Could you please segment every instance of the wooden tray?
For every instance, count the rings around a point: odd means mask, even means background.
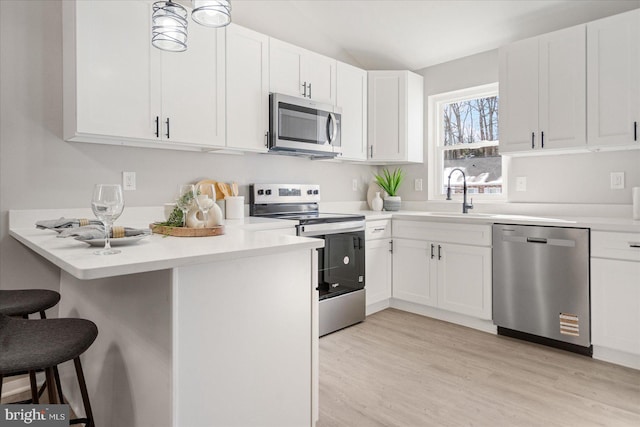
[[[202,237],[215,236],[224,234],[224,225],[206,228],[198,228],[180,227],[166,226],[155,224],[151,224],[149,226],[153,233],[166,235],[180,237]]]

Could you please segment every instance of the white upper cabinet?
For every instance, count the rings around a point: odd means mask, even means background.
[[[587,46],[588,138],[590,148],[623,147],[640,147],[640,9],[592,22],[587,24]]]
[[[368,122],[369,160],[373,163],[399,163],[408,162],[423,163],[423,77],[408,71],[368,71]]]
[[[541,153],[547,150],[586,147],[586,62],[585,25],[558,31],[512,44],[500,49],[500,151],[505,154],[522,153]]]
[[[267,152],[267,143],[266,134],[269,128],[268,119],[269,85],[269,37],[231,23],[227,28],[227,56],[226,60],[227,70],[227,85],[226,89],[227,103],[227,147],[250,151]]]
[[[315,53],[291,44],[271,38],[269,58],[270,90],[272,92],[307,98],[323,103],[335,105],[336,101],[336,60]]]
[[[172,143],[194,144],[207,147],[225,147],[225,30],[205,27],[190,21],[189,26],[188,48],[185,52],[177,53],[161,51],[162,110],[156,113],[162,120],[161,140]]]
[[[363,161],[367,159],[367,72],[363,70],[341,62],[337,62],[337,106],[341,108],[341,138],[342,150],[340,155],[340,159],[349,160]]]
[[[64,71],[64,136],[65,140],[97,142],[109,138],[150,140],[156,138],[155,112],[160,108],[159,80],[150,80],[150,70],[157,70],[160,66],[160,53],[150,50],[150,4],[146,2],[114,2],[110,1],[74,2],[64,1],[63,5]]]
[[[187,52],[176,53],[160,51],[151,45],[151,1],[70,1],[63,2],[64,72],[64,136],[67,140],[131,145],[168,147],[175,146],[204,148],[225,146],[225,45],[224,30],[209,29],[190,22]]]

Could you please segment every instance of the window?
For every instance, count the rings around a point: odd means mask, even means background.
[[[498,83],[435,95],[429,97],[429,143],[430,199],[443,199],[446,195],[449,177],[453,194],[461,194],[463,190],[463,175],[459,171],[451,172],[458,167],[466,176],[468,194],[475,198],[498,199],[503,198],[503,183],[504,173],[503,162],[498,150],[499,141],[498,128]]]

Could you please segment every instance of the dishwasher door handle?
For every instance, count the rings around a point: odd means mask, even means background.
[[[534,243],[547,244],[547,239],[545,238],[531,237],[527,237],[526,241],[529,243]]]

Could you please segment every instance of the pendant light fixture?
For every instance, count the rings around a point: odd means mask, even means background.
[[[181,52],[187,50],[187,12],[184,7],[170,0],[166,1],[158,1],[153,4],[152,25],[152,45],[157,48],[162,50],[174,52]]]
[[[195,22],[203,26],[216,28],[228,25],[231,21],[231,7],[230,0],[192,0],[193,6],[193,10],[191,16]]]

